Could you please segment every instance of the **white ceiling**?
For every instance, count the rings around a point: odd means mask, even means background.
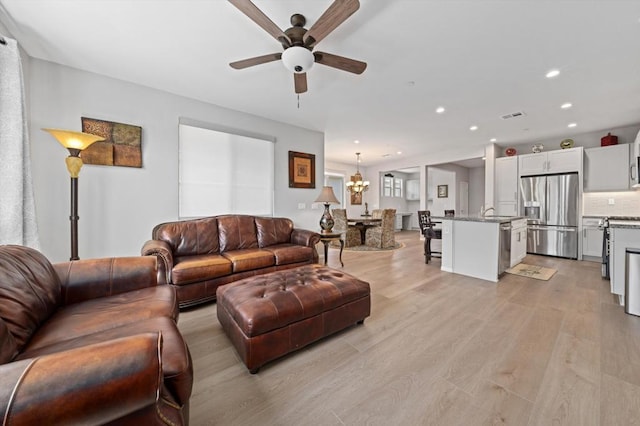
[[[440,150],[485,146],[494,136],[502,146],[558,137],[558,141],[575,134],[640,123],[640,1],[491,0],[362,0],[360,10],[318,44],[316,49],[368,62],[368,69],[360,76],[318,65],[308,72],[309,91],[300,96],[300,108],[293,90],[293,77],[278,61],[239,71],[229,68],[228,62],[281,51],[280,44],[225,0],[0,0],[0,19],[30,56],[125,80],[326,133],[325,154],[327,161],[354,163],[356,151],[361,152],[363,167]],[[255,4],[283,29],[287,29],[292,12],[306,15],[308,28],[332,2],[328,0],[254,0]],[[502,120],[501,115],[524,110],[525,117]],[[546,71],[555,68],[562,72],[554,79],[545,78]],[[573,109],[560,110],[563,102],[573,102]],[[440,104],[448,110],[442,115],[433,112]],[[574,129],[566,128],[569,122],[578,123]],[[472,124],[480,128],[473,133],[468,129]]]

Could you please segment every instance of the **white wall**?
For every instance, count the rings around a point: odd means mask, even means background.
[[[427,179],[426,172],[427,166],[443,164],[467,159],[480,158],[485,155],[485,145],[465,148],[457,148],[446,151],[430,152],[423,155],[404,156],[379,164],[372,165],[366,167],[366,175],[364,174],[362,164],[360,167],[361,172],[368,178],[368,176],[379,176],[379,172],[385,172],[389,170],[397,170],[414,167],[419,167],[420,171],[420,192],[421,196],[420,205],[420,209],[428,209],[427,202]],[[371,186],[368,192],[370,210],[378,207],[371,207],[379,205],[380,180],[370,179]]]
[[[469,168],[469,216],[479,212],[481,208],[485,203],[485,167]]]
[[[364,179],[365,180],[369,180],[371,183],[369,190],[363,193],[363,200],[361,205],[351,205],[350,198],[350,194],[347,190],[345,193],[346,197],[346,205],[338,207],[347,209],[347,218],[358,217],[365,212],[365,202],[368,203],[369,212],[378,207],[378,198],[373,196],[375,191],[370,188],[374,187],[373,183],[376,179],[368,174],[367,169],[359,165],[359,170]],[[350,164],[334,162],[326,162],[324,171],[332,174],[344,176],[345,183],[349,181],[351,176],[355,174],[356,170],[355,160],[354,163]],[[371,201],[375,198],[375,202]]]
[[[142,244],[150,237],[153,226],[161,222],[176,220],[178,216],[178,119],[182,117],[215,125],[222,130],[249,135],[259,135],[275,139],[275,215],[293,218],[296,226],[317,230],[321,210],[312,210],[311,205],[321,190],[324,172],[324,138],[323,134],[137,85],[35,59],[30,59],[30,124],[35,196],[43,253],[53,261],[67,260],[69,256],[69,178],[64,162],[66,152],[51,136],[39,129],[46,127],[81,130],[81,116],[142,126],[143,168],[133,168],[84,165],[79,180],[79,254],[81,258],[108,256],[138,255]],[[293,189],[288,187],[288,150],[316,154],[316,189]],[[305,203],[305,209],[299,210],[298,203]]]

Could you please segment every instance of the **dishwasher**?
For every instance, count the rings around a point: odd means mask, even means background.
[[[512,227],[510,222],[506,223],[500,224],[499,231],[499,256],[498,273],[499,275],[503,273],[510,267],[511,255],[511,231]]]

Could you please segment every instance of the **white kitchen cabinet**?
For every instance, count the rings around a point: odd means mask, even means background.
[[[585,149],[584,162],[584,191],[614,191],[629,190],[636,176],[637,172],[635,163],[632,159],[631,150],[632,144],[620,144],[610,146],[598,147]]]
[[[518,177],[518,159],[515,155],[511,157],[505,157],[497,158],[495,164],[495,203],[496,215],[507,216],[517,216],[519,178]]]
[[[398,231],[402,230],[403,224],[403,216],[399,214],[396,214],[395,218],[395,222],[394,227],[395,231]]]
[[[625,254],[627,248],[640,248],[640,229],[634,228],[610,227],[610,274],[611,292],[621,296],[620,301],[624,300],[625,288]]]
[[[406,199],[410,201],[413,201],[421,199],[420,198],[419,187],[420,189],[419,180],[417,179],[409,179],[407,180],[406,181]]]
[[[582,250],[583,260],[601,261],[602,255],[603,230],[598,228],[599,219],[595,218],[583,218],[582,245]]]
[[[527,232],[526,219],[521,219],[512,221],[511,242],[511,250],[510,267],[513,267],[521,262],[526,255]]]
[[[579,147],[568,149],[551,151],[533,154],[519,155],[518,158],[519,163],[518,166],[520,176],[573,172],[579,172],[582,168],[582,155],[583,149]]]

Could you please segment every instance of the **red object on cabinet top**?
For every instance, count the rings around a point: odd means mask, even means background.
[[[618,137],[614,135],[611,135],[611,133],[608,133],[607,135],[601,138],[601,146],[617,145],[618,141]]]

